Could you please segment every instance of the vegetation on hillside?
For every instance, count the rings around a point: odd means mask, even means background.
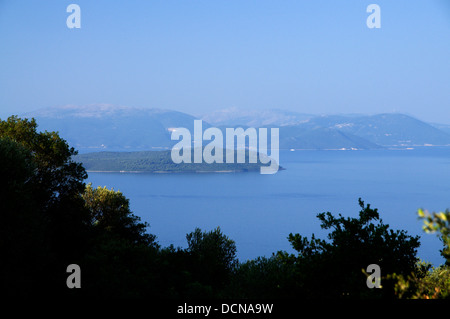
[[[221,150],[223,155],[224,163],[192,163],[178,163],[174,163],[171,157],[171,151],[149,151],[127,152],[99,152],[77,155],[74,159],[80,162],[89,171],[114,172],[136,172],[159,173],[185,173],[208,172],[239,172],[260,171],[260,167],[269,165],[260,162],[258,157],[258,163],[249,163],[249,151],[245,150],[245,163],[237,163],[237,152],[235,152],[235,163],[225,163],[225,150]],[[191,159],[194,158],[193,153],[193,149],[191,149]]]

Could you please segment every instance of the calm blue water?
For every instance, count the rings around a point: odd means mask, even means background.
[[[424,208],[434,212],[450,208],[450,148],[426,148],[414,150],[341,151],[280,151],[280,164],[287,169],[272,175],[263,175],[256,173],[173,174],[89,173],[88,181],[95,186],[105,186],[119,190],[129,199],[133,212],[151,225],[149,232],[156,235],[160,244],[164,246],[172,245],[186,247],[185,235],[198,227],[206,231],[219,226],[225,234],[236,242],[240,261],[261,256],[268,256],[279,250],[293,252],[286,238],[290,232],[309,236],[314,233],[323,239],[326,235],[316,217],[319,212],[329,211],[336,215],[340,213],[345,216],[357,216],[359,210],[358,201],[359,197],[379,210],[381,218],[393,229],[405,229],[412,235],[421,235],[421,247],[418,252],[419,257],[436,265],[444,262],[439,253],[442,245],[435,235],[426,234],[421,230],[422,222],[417,219],[417,208]]]

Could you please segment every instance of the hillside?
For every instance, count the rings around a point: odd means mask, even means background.
[[[316,115],[275,109],[263,110],[251,110],[245,111],[234,108],[230,108],[228,109],[218,110],[201,116],[201,119],[215,126],[237,126],[235,125],[244,126],[259,127],[268,126],[279,126],[296,125],[307,121]]]
[[[304,124],[308,128],[324,127],[332,129],[336,129],[346,134],[351,134],[359,137],[378,145],[385,146],[408,147],[413,146],[436,145],[450,145],[450,134],[447,133],[431,125],[407,115],[391,113],[389,114],[380,114],[369,116],[347,117],[349,116],[328,116],[314,117]]]
[[[91,105],[89,106],[67,106],[56,108],[49,108],[26,114],[23,116],[36,118],[40,129],[59,131],[60,135],[81,152],[88,152],[105,150],[114,151],[120,151],[127,150],[132,151],[170,148],[173,144],[170,138],[170,127],[185,127],[192,130],[195,117],[184,113],[168,110],[135,108],[106,105]]]

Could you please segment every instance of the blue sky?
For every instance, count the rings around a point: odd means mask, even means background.
[[[366,113],[397,112],[406,113],[427,121],[450,124],[450,5],[448,0],[397,1],[331,0],[302,1],[298,0],[179,0],[118,1],[50,0],[42,1],[0,0],[0,117],[32,111],[40,108],[71,104],[80,105],[103,103],[141,107],[153,107],[176,110],[193,114],[202,114],[223,108],[258,109],[278,108],[307,113]],[[81,29],[68,29],[66,7],[73,2],[81,7]],[[373,2],[381,7],[381,29],[368,29],[366,7]]]

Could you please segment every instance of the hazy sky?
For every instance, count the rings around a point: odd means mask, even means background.
[[[223,108],[259,109],[276,108],[308,113],[362,113],[403,112],[424,120],[450,124],[450,5],[448,0],[387,0],[321,0],[163,0],[159,1],[55,0],[36,1],[0,0],[0,117],[42,108],[70,104],[80,105],[105,103],[129,106],[166,108],[194,114],[200,114]],[[68,29],[66,7],[73,2],[81,7],[81,29]],[[381,7],[381,29],[368,29],[366,7],[373,2]]]

